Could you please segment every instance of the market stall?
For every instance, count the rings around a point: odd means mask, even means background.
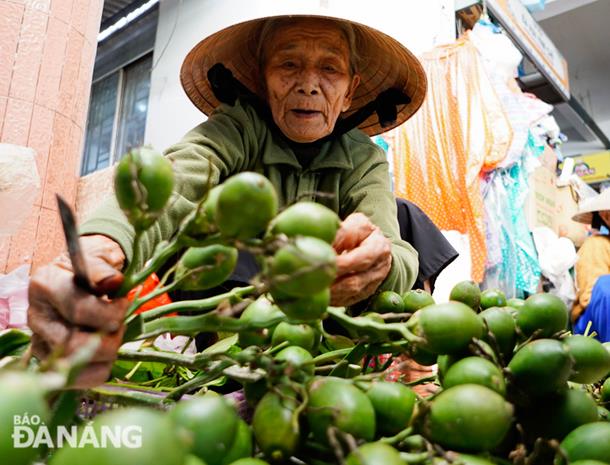
[[[425,291],[411,291],[402,296],[389,290],[374,297],[369,313],[356,317],[342,308],[328,306],[329,289],[336,272],[331,244],[340,222],[333,212],[319,205],[302,201],[278,214],[272,185],[261,175],[243,173],[232,177],[205,196],[195,214],[186,218],[177,236],[157,249],[152,259],[141,268],[129,267],[117,296],[150,277],[177,247],[185,250],[178,264],[153,290],[138,287],[125,316],[126,328],[110,382],[88,390],[66,390],[79,376],[100,341],[94,339],[67,358],[32,359],[28,332],[12,329],[0,335],[2,362],[0,423],[13,426],[13,435],[2,435],[1,452],[13,464],[27,464],[40,454],[52,465],[137,463],[184,464],[261,464],[268,462],[376,464],[379,459],[393,463],[548,463],[554,457],[608,459],[609,423],[599,420],[609,413],[602,407],[610,397],[610,382],[601,383],[610,370],[610,351],[595,339],[566,333],[567,307],[558,297],[541,293],[522,301],[483,291],[470,280],[456,284],[449,303],[438,303]],[[171,182],[166,159],[152,151],[139,151],[126,156],[117,170],[117,197],[137,232],[149,228],[163,209],[172,189],[157,195],[142,215],[144,203],[134,202],[133,187],[146,188],[153,170]],[[142,312],[143,306],[172,289],[207,289],[223,281],[233,270],[238,249],[251,251],[268,264],[252,285],[203,299],[166,302]],[[404,383],[404,373],[394,376],[386,369],[405,353],[424,366],[438,363],[440,372]],[[258,225],[247,214],[223,216],[227,203],[241,204],[256,201]],[[221,339],[201,352],[193,353],[193,338],[199,332],[218,332]],[[131,165],[148,167],[142,171],[131,169]],[[425,386],[416,394],[412,387]]]

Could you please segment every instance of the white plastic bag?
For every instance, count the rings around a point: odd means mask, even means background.
[[[457,258],[444,269],[438,276],[435,282],[435,288],[433,294],[433,298],[437,303],[441,303],[449,301],[449,296],[452,288],[460,281],[472,279],[472,271],[470,249],[470,244],[468,236],[457,231],[449,230],[442,230],[441,232],[459,254]]]
[[[576,263],[577,257],[575,246],[568,238],[562,237],[558,237],[556,233],[547,227],[536,227],[532,232],[534,240],[539,256],[539,262],[543,275],[547,277],[554,287],[549,292],[559,297],[570,309],[576,297],[574,282],[569,271]]]
[[[28,295],[29,275],[30,265],[26,264],[15,269],[6,275],[0,274],[0,330],[8,328],[21,328],[26,327],[27,323]]]
[[[158,336],[153,343],[154,348],[162,351],[180,353],[191,355],[197,353],[195,341],[186,336],[173,336],[167,332]],[[122,345],[122,348],[130,350],[140,350],[145,341],[142,340],[138,341],[134,341],[128,342]],[[185,347],[188,342],[188,345],[185,349]]]

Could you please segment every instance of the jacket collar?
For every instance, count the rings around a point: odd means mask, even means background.
[[[309,166],[310,171],[314,171],[333,168],[346,170],[353,169],[353,163],[347,152],[344,140],[345,134],[337,139],[323,142],[319,155],[316,155]],[[275,131],[271,130],[273,140],[272,149],[264,152],[263,159],[264,163],[268,165],[281,164],[288,165],[300,170],[303,169],[296,157],[292,149],[283,136],[274,133]]]

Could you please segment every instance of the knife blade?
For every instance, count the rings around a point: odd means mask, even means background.
[[[56,198],[67,246],[69,257],[72,265],[74,276],[74,281],[77,286],[86,291],[96,294],[89,279],[84,258],[81,247],[75,221],[75,216],[69,204],[57,193]]]

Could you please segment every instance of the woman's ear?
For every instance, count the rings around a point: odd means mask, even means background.
[[[359,74],[354,74],[352,80],[348,89],[345,97],[343,106],[342,111],[347,111],[351,106],[353,97],[358,86],[361,80]]]

